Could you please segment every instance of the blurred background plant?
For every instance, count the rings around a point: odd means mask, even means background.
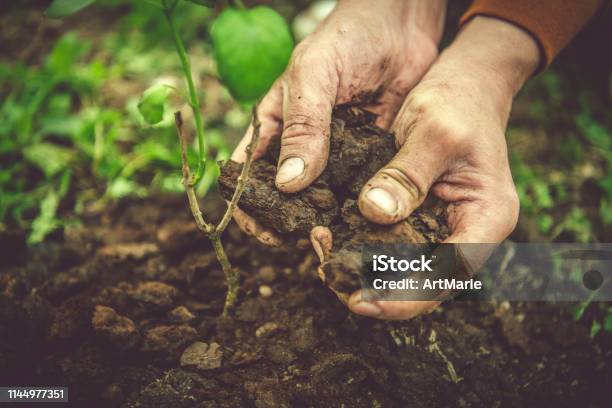
[[[530,81],[517,100],[508,133],[512,170],[521,203],[521,224],[515,234],[528,241],[589,242],[610,242],[612,218],[612,148],[610,96],[606,82],[611,81],[609,60],[603,67],[607,66],[607,75],[599,75],[585,81],[588,72],[573,72],[571,59],[561,61],[558,69],[553,68]]]
[[[185,89],[172,37],[163,15],[153,1],[104,0],[74,16],[60,22],[42,18],[45,2],[29,2],[32,8],[20,6],[9,7],[5,18],[29,19],[36,28],[24,50],[18,43],[21,33],[6,29],[2,36],[13,36],[16,58],[2,58],[0,65],[0,87],[3,96],[0,111],[0,159],[3,164],[0,170],[0,222],[6,226],[14,225],[30,230],[28,240],[31,244],[40,242],[50,233],[69,222],[78,222],[79,214],[98,211],[111,201],[125,197],[182,191],[180,168],[180,150],[174,127],[173,111],[180,108],[187,122],[194,116],[179,96],[163,102],[173,109],[164,109],[163,120],[149,127],[138,112],[140,94],[150,85],[166,84],[176,89]],[[248,123],[249,115],[218,81],[208,35],[216,11],[180,1],[175,12],[184,41],[189,44],[196,85],[204,99],[205,134],[212,160],[208,161],[197,192],[203,196],[210,190],[218,174],[217,161],[229,158],[231,146]],[[251,103],[254,95],[264,91],[266,77],[251,80],[251,86],[260,86],[248,95]],[[195,149],[189,149],[190,162],[195,161]],[[284,51],[288,58],[292,44]]]
[[[163,121],[151,127],[143,122],[137,107],[142,92],[154,84],[166,84],[186,93],[174,47],[162,14],[147,1],[117,0],[98,0],[92,6],[65,20],[50,20],[41,16],[50,1],[30,0],[19,2],[4,2],[0,7],[0,227],[27,229],[30,244],[37,243],[69,223],[78,223],[82,215],[96,212],[119,198],[181,192],[180,154],[171,111],[181,109],[187,123],[192,122],[188,107],[178,98],[169,98]],[[610,242],[612,221],[612,110],[610,106],[610,56],[602,53],[609,30],[605,24],[594,22],[548,71],[533,78],[517,99],[508,132],[513,172],[522,205],[521,221],[512,239],[536,241]],[[226,159],[250,120],[248,112],[219,81],[210,36],[212,22],[227,2],[210,9],[181,1],[176,11],[182,37],[187,44],[197,89],[201,90],[204,131],[211,150],[199,191],[200,197],[212,189],[218,170],[214,160]],[[244,3],[270,5],[293,24],[296,39],[303,38],[333,6],[332,1],[321,1],[309,8],[310,1],[269,0]],[[446,39],[451,38],[457,17],[467,2],[451,2]],[[197,159],[194,148],[189,151],[191,163]]]

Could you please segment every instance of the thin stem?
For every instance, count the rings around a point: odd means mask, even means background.
[[[211,241],[217,258],[225,275],[228,288],[223,312],[223,316],[227,316],[234,306],[238,297],[240,271],[232,266],[227,256],[220,238],[220,234],[216,233],[209,234],[209,238]]]
[[[179,110],[175,114],[175,123],[181,146],[181,153],[183,180],[183,184],[187,193],[190,209],[199,229],[204,232],[211,242],[213,246],[215,253],[225,275],[228,289],[224,306],[223,315],[227,316],[235,304],[238,296],[240,271],[232,266],[222,244],[221,237],[222,232],[229,221],[229,217],[224,226],[221,228],[222,223],[219,223],[216,227],[206,221],[199,207],[194,187],[194,181],[191,176],[186,154],[186,142],[183,130],[183,119]],[[254,126],[257,125],[257,134],[254,133],[253,138],[247,149],[252,152],[253,147],[258,139],[259,120],[254,118]],[[249,158],[245,161],[243,173],[248,177],[248,171],[252,157],[252,153],[248,153]],[[226,213],[231,218],[233,210],[228,210],[235,207],[228,206]],[[244,183],[241,183],[241,190],[244,190]],[[240,193],[236,201],[239,199]]]
[[[194,83],[189,59],[181,38],[174,24],[172,12],[176,3],[176,1],[170,9],[166,9],[164,13],[173,36],[177,52],[180,58],[183,70],[188,86],[190,97],[190,104],[192,108],[194,116],[198,146],[198,164],[193,184],[196,185],[202,176],[205,157],[207,157],[207,147],[204,139],[203,130],[203,122],[201,113],[199,100]]]
[[[183,177],[182,182],[185,188],[187,194],[190,207],[193,216],[199,229],[208,234],[215,232],[215,227],[204,219],[197,200],[194,187],[194,181],[191,176],[186,153],[186,139],[183,133],[183,120],[180,110],[175,113],[175,123],[181,146],[181,151],[182,169]]]
[[[167,13],[171,14],[173,13],[175,8],[177,5],[179,0],[161,0],[162,6],[162,8],[166,14]],[[169,4],[170,1],[170,6]]]
[[[258,103],[254,105],[252,112],[252,126],[253,128],[251,140],[246,149],[246,158],[237,181],[236,188],[230,201],[228,204],[226,211],[222,219],[216,227],[216,232],[219,233],[223,232],[231,219],[240,198],[248,181],[250,169],[253,158],[253,154],[259,140],[261,123],[259,120],[257,111],[259,105]]]

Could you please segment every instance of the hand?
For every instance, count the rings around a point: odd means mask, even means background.
[[[429,191],[449,203],[448,217],[452,233],[447,243],[499,243],[511,233],[517,223],[519,203],[509,166],[507,149],[504,135],[513,98],[524,82],[535,70],[539,61],[539,53],[535,41],[524,31],[504,21],[478,16],[468,24],[449,48],[445,50],[423,79],[408,95],[392,127],[400,150],[392,161],[375,175],[362,189],[359,199],[360,210],[367,219],[380,224],[392,224],[404,219],[422,203]],[[358,314],[387,319],[407,319],[432,309],[440,302],[394,301],[363,302],[359,291],[350,296],[347,302],[350,309]],[[311,234],[315,248],[321,257],[331,248],[331,235],[327,229],[319,228]],[[474,267],[482,263],[488,254],[464,253],[463,257]]]
[[[437,56],[437,46],[442,34],[445,10],[445,0],[382,0],[374,3],[369,0],[348,0],[340,2],[334,11],[317,30],[296,47],[288,67],[261,102],[258,113],[261,121],[260,140],[254,155],[255,159],[263,153],[273,137],[281,137],[281,149],[276,184],[278,189],[285,192],[295,192],[304,188],[320,175],[327,164],[331,116],[334,105],[347,103],[360,104],[379,115],[378,123],[381,127],[388,128],[408,93],[423,75]],[[268,244],[279,244],[280,240],[273,232],[262,227],[242,211],[237,211],[234,217],[238,225],[246,232],[255,235],[261,241]],[[245,158],[244,151],[250,140],[253,129],[249,129],[231,158],[241,163]]]

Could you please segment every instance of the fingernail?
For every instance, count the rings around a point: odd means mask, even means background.
[[[390,215],[395,214],[398,208],[398,204],[396,199],[387,191],[381,188],[373,188],[366,193],[365,197],[374,204],[386,213]]]
[[[372,317],[379,317],[382,313],[382,309],[376,305],[372,303],[362,301],[352,306],[352,311],[358,314],[367,316]]]
[[[277,173],[276,180],[277,183],[282,184],[287,183],[293,180],[299,176],[304,172],[305,165],[304,160],[298,157],[287,158],[281,165]]]

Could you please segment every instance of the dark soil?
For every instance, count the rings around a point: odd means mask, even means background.
[[[356,201],[363,186],[373,175],[392,159],[396,152],[395,137],[374,125],[376,115],[347,105],[335,107],[331,128],[330,153],[326,169],[314,183],[303,191],[291,195],[276,190],[274,181],[280,148],[279,140],[275,139],[269,146],[265,156],[253,163],[250,178],[240,199],[239,206],[263,225],[283,234],[307,236],[315,225],[329,227],[333,234],[333,251],[323,266],[326,282],[334,290],[348,294],[360,287],[358,262],[350,262],[361,258],[361,247],[365,244],[404,242],[409,243],[438,243],[449,235],[444,204],[431,198],[405,221],[392,226],[380,226],[367,221],[360,213]],[[242,167],[240,163],[229,161],[222,166],[219,182],[221,194],[227,199],[231,198]]]
[[[566,305],[453,302],[425,317],[406,322],[386,322],[350,315],[334,294],[315,277],[316,258],[310,248],[267,248],[230,226],[223,239],[232,262],[242,270],[243,286],[233,318],[220,318],[225,291],[224,278],[207,241],[195,229],[183,196],[124,202],[101,215],[88,219],[84,228],[66,230],[62,237],[26,250],[22,234],[10,234],[11,252],[2,249],[3,267],[0,272],[0,385],[68,385],[73,406],[180,407],[296,406],[336,407],[565,406],[606,406],[612,381],[610,334],[601,332],[593,341],[588,336],[588,324],[572,321]],[[218,208],[207,208],[207,214],[219,214]],[[27,251],[25,259],[12,256]]]

